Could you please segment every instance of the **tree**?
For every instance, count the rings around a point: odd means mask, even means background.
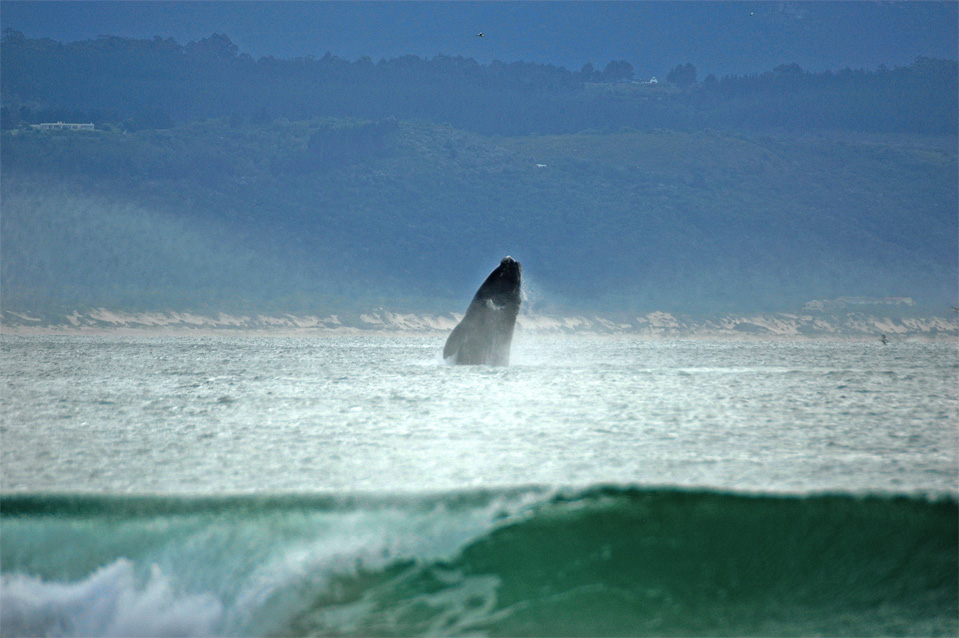
[[[799,64],[794,63],[789,64],[783,64],[776,66],[773,70],[774,73],[780,76],[787,76],[798,77],[803,75],[803,71]]]
[[[695,84],[697,71],[691,63],[687,63],[676,67],[669,72],[666,78],[667,82],[681,88],[686,88]]]
[[[608,63],[603,73],[603,81],[610,82],[627,81],[633,79],[634,70],[632,65],[628,62],[624,60],[612,61]]]
[[[196,42],[190,42],[186,47],[186,52],[190,54],[204,57],[229,59],[237,56],[239,51],[238,47],[224,34],[214,33],[209,37]]]
[[[25,39],[24,33],[9,27],[5,27],[2,32],[2,40],[5,42],[11,42],[22,43]]]
[[[582,68],[579,73],[579,74],[583,82],[589,82],[593,81],[596,74],[596,72],[592,64],[593,63],[586,63]]]

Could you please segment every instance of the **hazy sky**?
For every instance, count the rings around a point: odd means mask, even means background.
[[[439,53],[472,57],[485,64],[496,58],[507,62],[519,60],[552,63],[578,70],[587,61],[600,68],[613,59],[625,59],[634,65],[638,75],[664,74],[677,64],[692,62],[701,75],[760,72],[793,61],[810,70],[905,65],[919,56],[957,58],[958,2],[600,2],[116,2],[20,2],[0,2],[0,23],[32,37],[48,37],[65,42],[107,34],[141,38],[173,36],[180,44],[225,32],[243,51],[257,57],[322,56],[326,51],[351,60],[367,55],[376,60],[410,54],[429,58]]]

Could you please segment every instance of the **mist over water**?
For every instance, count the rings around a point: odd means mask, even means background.
[[[58,299],[59,308],[72,310],[97,305],[132,308],[207,308],[221,301],[224,308],[242,298],[254,298],[276,288],[275,281],[284,281],[285,293],[300,286],[297,273],[284,266],[262,245],[253,248],[227,225],[216,225],[165,209],[143,205],[125,197],[108,197],[62,185],[43,184],[40,180],[5,180],[3,214],[1,224],[5,249],[2,265],[5,307],[43,309],[50,298]]]

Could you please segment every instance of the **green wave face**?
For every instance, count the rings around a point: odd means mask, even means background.
[[[958,503],[954,500],[899,496],[818,495],[801,497],[613,487],[552,494],[536,489],[394,497],[239,497],[200,499],[19,496],[3,498],[2,633],[110,634],[130,627],[144,633],[280,635],[954,635],[959,629]],[[81,612],[95,607],[110,612],[95,620]]]

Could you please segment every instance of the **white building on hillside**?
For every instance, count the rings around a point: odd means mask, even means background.
[[[30,125],[35,130],[94,130],[94,123],[71,123],[57,122],[55,123],[45,123]]]

